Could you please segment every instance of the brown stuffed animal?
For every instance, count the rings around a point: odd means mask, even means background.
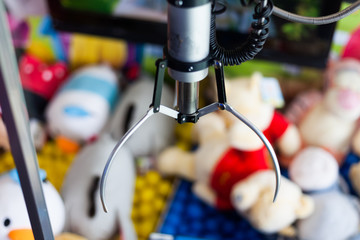
[[[234,185],[252,173],[257,171],[271,168],[267,150],[262,142],[255,133],[239,120],[226,112],[222,111],[209,114],[201,118],[194,127],[199,143],[198,149],[194,152],[187,152],[176,147],[172,147],[164,151],[158,158],[158,169],[165,175],[178,175],[186,178],[195,181],[194,188],[195,193],[206,202],[221,209],[233,208],[230,197]],[[238,79],[227,82],[227,88],[228,102],[238,111],[244,115],[260,129],[268,139],[270,143],[275,144],[283,154],[290,155],[296,152],[300,146],[300,139],[296,127],[288,123],[286,119],[271,106],[262,100],[260,92],[260,83],[262,76],[255,73],[250,79]]]
[[[360,155],[360,144],[356,144],[356,142],[360,143],[360,133],[357,133],[358,137],[352,138],[357,130],[358,120],[360,116],[360,62],[354,59],[345,59],[330,65],[326,73],[327,77],[327,87],[323,95],[321,100],[309,107],[299,119],[298,127],[305,146],[314,146],[321,147],[327,150],[334,155],[340,165],[343,162],[344,156],[350,149],[352,145],[355,151]]]

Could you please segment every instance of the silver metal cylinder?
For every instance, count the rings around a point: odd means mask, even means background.
[[[177,91],[177,103],[179,110],[180,113],[187,114],[191,114],[195,113],[198,109],[199,88],[199,81],[197,82],[185,83],[187,82],[181,82],[177,81],[176,89]]]
[[[173,6],[172,4],[168,4],[168,52],[172,58],[182,62],[191,63],[203,60],[208,56],[209,52],[210,31],[211,9],[211,4],[210,2],[203,5],[189,8],[184,8]],[[181,82],[194,82],[202,80],[208,75],[208,68],[201,70],[195,71],[194,72],[190,65],[186,72],[182,72],[169,68],[168,71],[171,77]]]

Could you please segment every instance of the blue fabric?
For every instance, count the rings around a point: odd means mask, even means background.
[[[100,78],[95,77],[84,74],[81,74],[74,77],[66,84],[62,87],[61,92],[66,91],[73,90],[86,91],[94,93],[99,95],[109,102],[110,106],[113,107],[117,98],[117,86],[114,84],[104,80]]]
[[[353,188],[349,177],[349,172],[352,165],[358,163],[360,160],[359,156],[351,152],[345,157],[345,158],[344,162],[340,168],[340,173],[343,177],[347,183],[350,189],[350,193],[354,195],[356,195],[356,193]]]
[[[9,175],[12,179],[14,181],[19,184],[20,184],[19,176],[17,170],[18,169],[13,169],[9,171]],[[43,182],[46,178],[46,172],[44,170],[40,169],[39,172],[40,178]]]

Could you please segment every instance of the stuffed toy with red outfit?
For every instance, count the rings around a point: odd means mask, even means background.
[[[336,159],[340,165],[343,163],[345,155],[352,149],[356,154],[360,154],[360,133],[358,129],[358,122],[360,115],[360,63],[357,59],[346,58],[330,64],[326,71],[326,89],[314,102],[306,104],[297,98],[290,104],[286,114],[287,116],[296,115],[297,123],[304,145],[309,146],[320,147],[330,152]],[[302,105],[303,109],[300,109]]]
[[[201,118],[194,127],[194,136],[198,138],[199,146],[195,152],[187,152],[175,147],[168,148],[158,157],[158,168],[164,175],[176,175],[184,177],[195,182],[193,190],[198,196],[211,205],[221,209],[230,209],[234,207],[230,199],[231,194],[234,190],[234,185],[256,171],[268,169],[272,167],[269,160],[268,153],[262,141],[243,122],[224,111],[209,114]],[[262,76],[256,72],[250,79],[235,79],[227,82],[227,95],[229,104],[259,128],[268,139],[271,144],[275,144],[280,153],[289,156],[298,151],[301,142],[296,127],[292,125],[270,104],[263,101],[260,90]]]

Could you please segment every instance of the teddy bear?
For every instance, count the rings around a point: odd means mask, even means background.
[[[225,111],[211,113],[202,117],[194,127],[194,138],[198,139],[199,145],[195,151],[191,152],[182,150],[176,147],[171,147],[162,152],[157,159],[157,167],[162,174],[169,175],[177,175],[195,182],[193,189],[196,194],[207,203],[220,209],[233,209],[230,197],[234,185],[252,173],[261,170],[268,169],[272,167],[268,160],[266,148],[258,136],[240,121]],[[288,122],[273,106],[263,101],[261,97],[260,86],[262,77],[260,73],[255,73],[250,78],[242,78],[230,80],[226,82],[228,102],[261,130],[271,143],[276,145],[281,154],[290,155],[296,152],[300,147],[301,142],[296,127]]]
[[[358,120],[360,116],[360,61],[350,58],[346,58],[331,64],[326,71],[325,75],[326,84],[326,88],[320,100],[318,99],[312,103],[308,103],[307,106],[302,106],[304,102],[292,103],[287,110],[288,114],[298,111],[297,118],[299,131],[302,138],[304,146],[315,146],[325,148],[334,155],[340,165],[343,163],[344,157],[351,148],[360,155],[360,132],[358,132]],[[301,111],[295,108],[299,108],[304,107]],[[356,137],[353,135],[359,135]]]
[[[273,202],[273,194],[275,186],[275,182],[273,180],[275,174],[273,170],[260,170],[253,173],[244,179],[235,184],[234,189],[231,194],[231,199],[237,211],[248,220],[253,227],[259,231],[266,234],[278,233],[286,235],[293,234],[294,230],[291,225],[293,223],[299,219],[305,219],[313,213],[314,203],[311,197],[303,193],[299,186],[285,177],[281,176],[281,187],[279,193],[275,202]]]
[[[294,158],[289,167],[289,173],[290,179],[298,185],[306,193],[314,199],[314,212],[308,218],[299,220],[296,225],[297,229],[297,235],[300,240],[316,240],[320,239],[337,240],[349,239],[359,234],[360,214],[359,203],[356,198],[348,193],[348,187],[343,179],[339,176],[339,166],[334,156],[324,149],[317,147],[307,147],[299,152]]]
[[[0,229],[0,239],[2,240],[15,239],[30,240],[34,239],[33,233],[31,229],[30,219],[29,218],[18,174],[15,168],[11,171],[4,173],[0,176],[0,188],[1,192],[0,197],[0,218],[2,222]],[[42,182],[42,187],[52,229],[54,235],[58,235],[62,233],[65,222],[65,209],[63,201],[54,186],[47,180],[45,171],[40,170],[40,175]]]

